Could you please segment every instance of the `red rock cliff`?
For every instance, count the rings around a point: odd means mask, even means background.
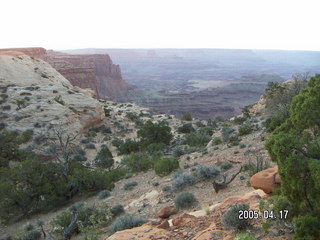
[[[17,48],[15,49],[0,49],[0,52],[7,51],[18,51],[30,56],[41,58],[49,63],[74,85],[83,88],[89,88],[95,91],[99,98],[108,99],[123,99],[126,95],[129,89],[133,88],[133,86],[129,84],[122,79],[121,72],[119,65],[114,65],[108,54],[73,55],[52,51],[48,51],[43,48]]]

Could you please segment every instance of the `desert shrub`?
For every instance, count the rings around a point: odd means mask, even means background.
[[[252,153],[249,152],[244,154],[247,155],[251,154],[252,155],[254,159],[248,157],[244,165],[244,171],[248,171],[249,175],[251,176],[263,170],[271,167],[271,165],[268,159],[263,156],[262,152],[258,152]]]
[[[128,154],[140,151],[141,147],[141,143],[133,140],[131,139],[127,139],[121,143],[118,149],[120,155],[124,154]]]
[[[11,105],[4,105],[3,107],[2,105],[2,110],[7,111],[11,109]]]
[[[78,153],[78,155],[77,153],[74,157],[74,161],[82,162],[87,161],[87,157],[84,155]]]
[[[130,112],[126,114],[126,117],[132,121],[134,122],[138,120],[140,120],[140,118],[137,114],[133,112]]]
[[[80,142],[84,144],[88,144],[88,143],[92,142],[92,138],[84,138],[83,140],[82,138]]]
[[[153,143],[151,144],[150,144],[142,146],[142,150],[147,152],[151,154],[154,154],[158,152],[163,152],[166,146],[164,143]]]
[[[222,217],[222,222],[225,227],[228,228],[239,230],[244,230],[250,226],[251,224],[250,220],[248,219],[239,219],[239,211],[242,210],[249,210],[249,205],[247,204],[238,204],[240,205],[235,205],[228,210]]]
[[[107,134],[112,133],[110,127],[108,127],[105,125],[101,125],[101,126],[90,129],[89,133],[90,132],[93,131],[97,133],[98,132],[102,132],[100,133]]]
[[[210,179],[214,179],[219,176],[221,171],[220,170],[219,168],[212,166],[198,166],[194,172],[194,174],[197,180],[201,181]]]
[[[24,233],[23,240],[37,240],[41,239],[42,234],[41,233],[39,230],[31,230],[31,231]]]
[[[177,158],[163,158],[161,159],[155,163],[154,168],[155,171],[157,175],[161,176],[165,176],[169,174],[173,171],[179,168],[179,163]]]
[[[88,132],[85,134],[85,137],[90,138],[98,136],[96,135],[98,134],[94,131],[92,130]]]
[[[225,120],[223,116],[219,115],[215,117],[215,122],[224,122]]]
[[[184,148],[181,146],[177,146],[173,148],[173,156],[175,157],[179,157],[185,154]]]
[[[155,160],[153,156],[145,152],[139,152],[135,153],[132,153],[122,159],[122,163],[126,165],[128,167],[134,172],[145,171],[153,167]]]
[[[238,129],[239,135],[241,136],[250,134],[252,132],[252,128],[248,125],[241,125]]]
[[[240,233],[238,234],[237,234],[234,240],[255,240],[256,238],[255,236],[250,233]]]
[[[18,140],[22,143],[25,143],[31,140],[31,139],[33,135],[33,130],[31,129],[27,129],[29,130],[24,131],[20,137],[20,140]]]
[[[99,167],[104,168],[110,169],[113,165],[114,164],[114,160],[112,154],[106,145],[105,147],[101,148],[99,152],[95,158],[95,165]]]
[[[134,175],[132,173],[128,173],[123,177],[126,179],[128,179],[132,177]]]
[[[225,164],[224,162],[221,166],[221,169],[225,171],[231,168],[232,168],[233,165],[231,164],[233,163],[227,162]]]
[[[175,177],[173,181],[173,182],[172,186],[174,191],[179,191],[186,187],[186,186],[190,186],[194,184],[195,183],[195,179],[194,178],[191,174],[187,173],[178,173]]]
[[[147,142],[148,144],[153,143],[163,143],[167,146],[169,144],[173,136],[171,132],[171,128],[169,126],[161,124],[153,123],[153,122],[149,120],[143,125],[137,133],[139,138],[140,137],[142,142]]]
[[[205,123],[204,125],[201,121],[198,121],[195,123],[197,127],[205,127]]]
[[[235,117],[233,121],[234,123],[239,125],[243,124],[246,120],[246,118],[244,117]]]
[[[112,140],[111,144],[119,149],[121,145],[122,143],[123,145],[123,140],[119,139],[120,138],[116,138]]]
[[[183,114],[181,120],[188,121],[192,121],[192,114],[188,112],[188,113]]]
[[[43,126],[38,122],[37,122],[32,125],[36,128],[41,128]]]
[[[110,210],[106,205],[102,205],[98,207],[94,207],[81,203],[77,203],[73,205],[67,210],[63,212],[53,219],[50,224],[55,230],[55,234],[62,235],[67,228],[74,219],[75,213],[78,216],[76,222],[79,233],[85,232],[84,233],[91,229],[95,226],[99,227],[98,228],[110,223],[112,216]]]
[[[95,145],[93,143],[89,143],[85,145],[85,148],[88,149],[96,149]]]
[[[241,148],[241,149],[246,147],[246,145],[242,143],[241,143],[239,147]]]
[[[189,208],[195,205],[197,201],[193,193],[186,192],[178,194],[174,200],[175,206],[180,209],[184,209]]]
[[[116,217],[125,212],[123,205],[119,204],[114,206],[110,209],[110,211],[114,218],[115,217]]]
[[[123,189],[126,190],[132,190],[136,185],[137,187],[138,183],[134,181],[133,182],[129,182],[124,185]]]
[[[143,225],[144,223],[148,222],[146,219],[136,216],[125,214],[126,215],[122,215],[116,218],[109,228],[109,233],[112,234],[118,231],[129,229]]]
[[[171,191],[172,187],[171,189],[171,186],[164,186],[162,189],[162,191]]]
[[[222,143],[222,139],[219,137],[215,137],[212,141],[212,145],[218,145]]]
[[[235,129],[228,127],[223,127],[221,131],[222,138],[223,142],[228,142],[230,137],[231,137],[231,135],[235,130]]]
[[[101,191],[98,195],[99,200],[100,199],[104,199],[109,197],[111,195],[110,191],[106,190]]]
[[[62,105],[65,105],[65,102],[63,100],[61,95],[59,95],[55,97],[54,100],[58,103]]]
[[[0,131],[6,128],[7,124],[4,122],[0,122]]]
[[[196,131],[198,132],[193,132],[188,134],[184,136],[183,142],[184,144],[188,144],[190,146],[197,147],[201,147],[206,146],[207,143],[211,140],[211,136],[209,135],[203,134],[202,132]]]
[[[177,132],[180,133],[189,133],[195,131],[195,129],[193,128],[191,123],[187,123],[189,124],[185,124],[177,129]]]
[[[199,129],[199,132],[205,135],[207,135],[212,136],[212,135],[214,132],[215,131],[214,128],[210,127],[206,126],[208,127],[203,127]]]

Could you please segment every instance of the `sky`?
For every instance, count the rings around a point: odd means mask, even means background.
[[[283,0],[76,0],[0,0],[0,27],[1,31],[0,40],[0,48],[25,47],[42,47],[55,50],[89,48],[227,48],[250,49],[320,50],[319,9],[320,4],[315,0],[291,1]]]

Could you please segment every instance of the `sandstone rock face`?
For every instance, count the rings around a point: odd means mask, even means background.
[[[39,59],[33,58],[18,52],[8,52],[4,54],[0,54],[0,83],[2,96],[6,97],[1,99],[2,106],[8,106],[8,110],[0,112],[0,121],[5,121],[8,125],[8,129],[12,129],[24,131],[28,129],[32,129],[39,134],[46,134],[54,126],[63,129],[65,133],[76,134],[82,132],[84,129],[101,122],[105,116],[102,104],[92,97],[92,91],[85,90],[74,86],[51,66],[47,63]]]
[[[98,98],[107,99],[121,99],[125,97],[129,89],[134,87],[123,81],[119,65],[115,65],[107,54],[74,55],[72,55],[51,51],[47,51],[43,48],[19,48],[17,49],[0,49],[0,53],[4,53],[10,51],[21,52],[29,56],[43,59],[50,64],[61,74],[72,83],[70,84],[83,88],[89,88],[96,92]]]
[[[273,192],[280,184],[281,182],[280,177],[276,168],[270,168],[259,172],[252,176],[250,179],[251,186],[256,189],[262,189],[265,193],[269,194]]]
[[[173,206],[167,206],[159,210],[158,214],[157,212],[157,217],[162,218],[167,218],[172,215],[176,213],[177,211],[177,209]]]

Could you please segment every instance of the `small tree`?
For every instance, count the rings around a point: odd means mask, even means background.
[[[302,90],[292,101],[290,109],[290,114],[287,120],[274,131],[267,142],[266,147],[271,157],[278,165],[279,171],[281,178],[281,193],[289,202],[295,211],[291,214],[296,217],[299,224],[299,219],[305,218],[316,224],[320,223],[320,176],[320,120],[320,110],[319,106],[320,98],[320,75],[311,78],[306,89]],[[318,239],[320,232],[319,228],[307,239]]]
[[[105,146],[106,147],[101,148],[101,149],[97,155],[95,159],[95,163],[98,167],[110,169],[113,165],[114,164],[114,160],[112,154],[109,149],[109,148]]]
[[[142,142],[153,143],[163,143],[167,145],[169,144],[173,136],[171,132],[171,128],[168,126],[156,123],[153,123],[153,122],[149,120],[142,126],[138,132],[138,137],[140,137]]]
[[[182,118],[180,119],[183,120],[188,121],[192,121],[192,114],[188,112],[188,113],[183,114]]]

